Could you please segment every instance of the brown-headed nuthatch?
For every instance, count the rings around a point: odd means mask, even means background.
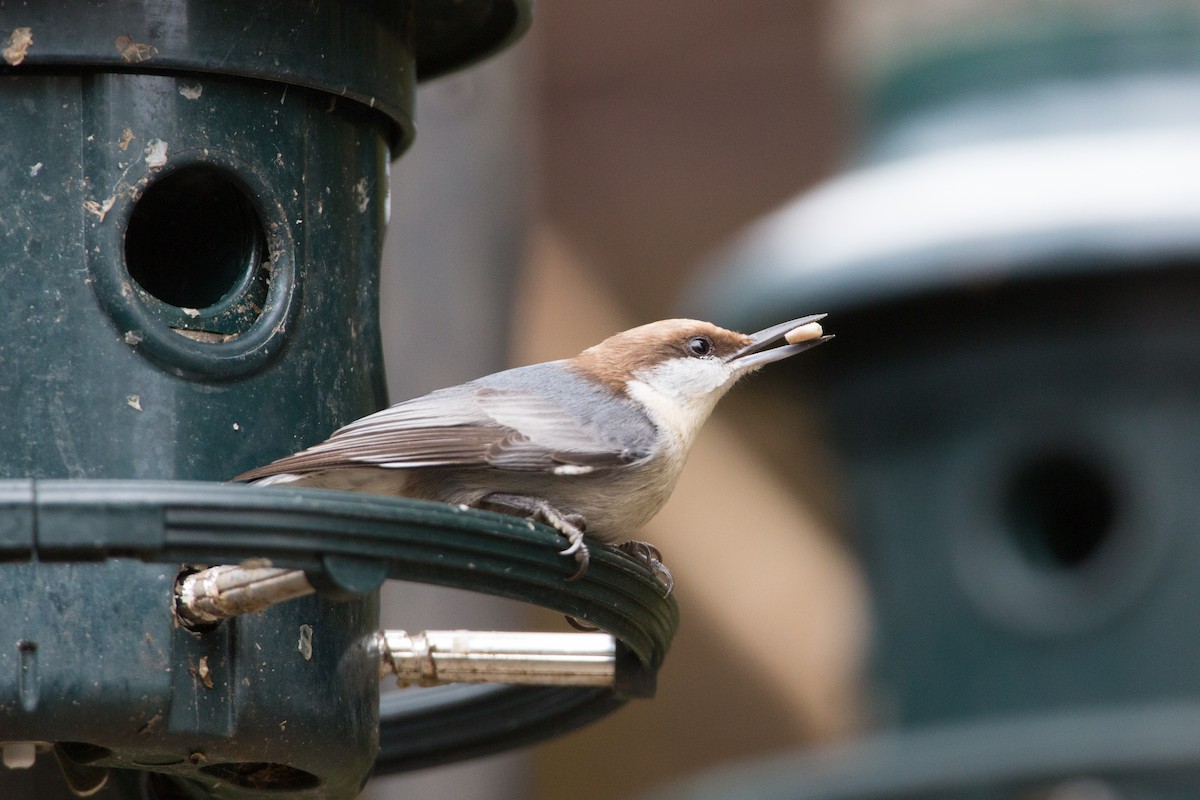
[[[681,319],[659,321],[619,333],[571,358],[506,370],[394,405],[341,428],[324,442],[241,475],[235,480],[360,491],[438,501],[503,512],[540,520],[562,532],[571,543],[561,554],[574,556],[579,565],[575,578],[586,572],[589,554],[582,532],[608,542],[636,530],[658,512],[673,490],[696,435],[720,398],[741,376],[829,340],[818,323],[825,315],[812,315],[746,335],[700,321]],[[653,547],[634,548],[657,567],[662,566]]]

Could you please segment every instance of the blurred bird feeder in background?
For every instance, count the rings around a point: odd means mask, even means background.
[[[813,353],[797,386],[782,369],[762,379],[771,389],[805,401],[820,414],[843,471],[846,516],[869,576],[874,611],[873,696],[875,734],[842,750],[787,758],[694,782],[669,796],[790,798],[1052,796],[1060,788],[1089,797],[1165,797],[1197,792],[1200,721],[1200,635],[1191,612],[1200,602],[1200,501],[1194,487],[1200,452],[1200,12],[1183,4],[1027,5],[1010,31],[979,31],[912,54],[890,72],[868,109],[870,129],[854,166],[756,224],[717,260],[698,310],[746,328],[816,306],[838,316],[838,351]]]

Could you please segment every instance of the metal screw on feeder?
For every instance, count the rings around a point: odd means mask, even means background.
[[[176,613],[186,627],[195,628],[207,626],[237,615],[260,611],[281,602],[310,594],[314,591],[303,571],[274,568],[261,562],[247,562],[241,565],[222,565],[182,575],[176,586]]]

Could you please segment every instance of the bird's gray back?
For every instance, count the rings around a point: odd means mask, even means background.
[[[535,396],[577,421],[599,441],[608,441],[618,449],[639,454],[652,453],[659,432],[647,415],[626,396],[616,394],[607,386],[584,378],[571,371],[564,361],[554,361],[510,369],[475,380],[469,384],[514,397]],[[497,419],[519,430],[518,419]]]

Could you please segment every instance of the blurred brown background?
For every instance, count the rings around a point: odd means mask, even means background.
[[[634,318],[651,319],[678,312],[676,297],[701,256],[759,214],[768,211],[831,170],[842,151],[843,111],[832,74],[829,48],[830,4],[819,2],[720,2],[699,4],[678,0],[652,3],[542,3],[535,10],[534,42],[539,174],[538,228],[555,231]]]

